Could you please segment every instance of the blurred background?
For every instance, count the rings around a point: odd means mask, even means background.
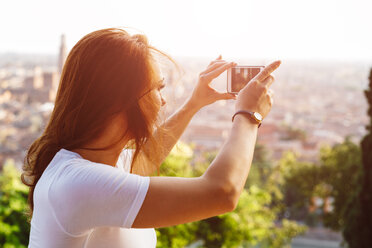
[[[52,110],[61,70],[69,51],[80,38],[94,30],[110,27],[121,27],[132,33],[144,33],[152,45],[172,56],[180,66],[180,71],[167,62],[161,64],[166,81],[164,92],[167,102],[163,113],[165,117],[174,112],[189,96],[197,81],[198,75],[209,63],[221,54],[224,59],[243,65],[264,65],[276,59],[282,60],[282,65],[275,73],[275,105],[260,129],[252,168],[237,210],[230,213],[198,222],[166,228],[157,229],[158,247],[348,247],[370,247],[366,245],[352,246],[352,237],[358,234],[348,213],[364,213],[357,199],[364,191],[367,165],[363,156],[369,152],[361,147],[361,141],[370,137],[366,126],[372,121],[368,114],[369,75],[372,64],[371,0],[349,0],[307,1],[281,0],[179,1],[173,0],[139,1],[86,1],[6,0],[1,2],[0,29],[0,205],[0,247],[27,247],[29,228],[25,216],[27,189],[18,179],[27,148],[42,133]],[[162,166],[162,175],[185,176],[198,176],[206,169],[229,134],[235,101],[229,99],[207,106],[197,113],[175,148]],[[226,72],[211,84],[220,91],[226,91]]]

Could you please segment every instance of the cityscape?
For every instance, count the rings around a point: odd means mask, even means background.
[[[331,145],[342,142],[348,135],[354,142],[358,142],[366,132],[365,127],[367,123],[367,105],[363,92],[367,85],[368,64],[362,63],[355,63],[303,61],[283,61],[281,67],[275,73],[276,80],[272,87],[275,93],[274,105],[270,113],[259,130],[258,143],[265,145],[270,152],[274,160],[280,158],[283,152],[290,150],[298,153],[301,158],[316,162],[319,149],[322,145]],[[42,56],[0,55],[0,126],[0,165],[8,158],[14,159],[17,165],[21,167],[26,149],[41,133],[47,122],[53,107],[53,103],[58,88],[59,76],[68,53],[66,45],[66,37],[62,35],[58,55]],[[231,116],[234,110],[234,100],[215,102],[203,108],[195,115],[182,137],[181,141],[194,144],[196,153],[204,151],[215,150],[219,148],[227,137],[231,126]],[[175,111],[187,100],[196,84],[199,73],[205,69],[211,58],[175,57],[181,69],[177,70],[174,66],[168,65],[164,68],[163,73],[166,79],[166,86],[164,90],[164,96],[167,102],[164,108],[163,115],[164,119]],[[226,73],[224,73],[211,84],[220,91],[226,91]],[[266,65],[269,61],[254,59],[240,59],[235,62],[244,65]]]
[[[342,142],[348,135],[354,142],[358,142],[366,132],[365,127],[367,123],[367,104],[362,90],[367,86],[368,66],[362,64],[307,62],[283,61],[281,67],[274,73],[276,80],[272,87],[275,93],[273,108],[259,129],[258,142],[267,146],[272,153],[274,159],[278,159],[284,151],[291,150],[299,153],[305,160],[316,160],[317,152],[322,145],[331,145]],[[182,138],[189,142],[194,142],[201,149],[215,149],[221,146],[231,126],[231,115],[234,110],[234,101],[218,102],[203,109],[194,117]],[[193,82],[196,82],[198,73],[207,65],[207,61],[197,62],[193,59],[186,59],[181,61],[188,69],[185,77],[180,80],[180,88],[171,87],[167,90],[178,90],[181,97],[188,97],[183,93],[192,91]],[[226,75],[221,75],[214,86],[222,91],[226,89]],[[182,103],[183,99],[173,100],[176,104],[168,106],[173,113],[174,109],[170,106],[177,106]],[[248,65],[267,64],[263,62],[245,60]],[[168,94],[173,96],[178,94]]]

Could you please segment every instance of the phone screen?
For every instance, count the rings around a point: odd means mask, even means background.
[[[238,92],[254,77],[260,72],[263,67],[235,67],[231,68],[231,91],[234,92]]]

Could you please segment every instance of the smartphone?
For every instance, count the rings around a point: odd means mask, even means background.
[[[236,94],[253,78],[262,70],[266,67],[264,66],[234,66],[236,67],[232,67],[227,70],[227,92],[232,93],[236,93]]]

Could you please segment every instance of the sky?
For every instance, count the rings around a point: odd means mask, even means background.
[[[132,0],[128,1],[106,0],[66,0],[62,1],[44,0],[0,0],[0,52],[55,54],[58,52],[61,33],[66,35],[68,50],[87,33],[98,29],[110,27],[128,27],[131,33],[145,33],[151,44],[173,56],[194,56],[214,58],[221,54],[225,57],[241,57],[283,59],[324,59],[372,61],[372,0],[248,0],[189,0],[185,1],[171,0]]]

